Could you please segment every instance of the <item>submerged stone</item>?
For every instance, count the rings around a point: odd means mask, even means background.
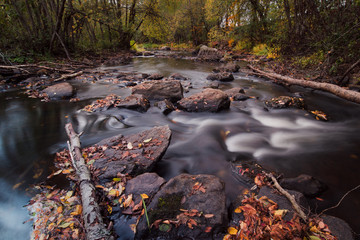
[[[70,83],[64,82],[65,83],[61,83],[50,86],[44,89],[42,92],[47,94],[47,96],[51,99],[64,99],[72,97],[74,93],[74,89]]]

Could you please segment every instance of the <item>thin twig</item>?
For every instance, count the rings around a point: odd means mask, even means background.
[[[266,174],[266,176],[270,177],[272,180],[275,188],[287,198],[291,203],[293,207],[296,212],[301,218],[304,222],[307,222],[307,217],[305,213],[301,210],[301,208],[296,201],[293,195],[289,194],[286,190],[282,188],[276,179],[273,175],[274,174],[268,173],[270,174]]]
[[[340,205],[347,195],[348,195],[352,192],[360,188],[360,185],[357,186],[345,193],[345,194],[336,205],[323,210],[319,215],[321,215],[325,213],[325,212],[329,210],[334,209],[340,206]]]

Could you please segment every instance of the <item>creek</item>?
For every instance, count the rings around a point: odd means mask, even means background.
[[[104,97],[111,93],[125,97],[131,94],[131,90],[106,81],[106,74],[102,79],[93,82],[74,80],[70,81],[77,89],[77,96],[82,100],[73,104],[67,101],[42,102],[38,99],[27,98],[20,90],[15,89],[0,93],[0,239],[28,239],[32,223],[23,224],[29,217],[25,206],[31,197],[30,185],[44,181],[54,169],[52,160],[54,153],[65,148],[67,139],[64,128],[66,122],[72,121],[77,132],[84,132],[81,138],[83,146],[93,144],[104,138],[119,134],[128,135],[161,125],[168,125],[173,133],[170,145],[166,153],[156,168],[156,172],[167,180],[181,173],[200,174],[212,174],[220,177],[226,184],[226,193],[229,201],[235,198],[248,185],[244,182],[240,181],[232,166],[253,160],[266,169],[282,173],[286,177],[295,177],[301,174],[309,174],[324,182],[329,188],[321,197],[323,201],[313,200],[312,204],[319,210],[335,205],[346,192],[359,184],[358,170],[360,166],[360,105],[349,102],[325,93],[299,87],[284,87],[259,78],[236,72],[234,82],[220,83],[219,89],[224,90],[235,87],[243,87],[251,99],[241,102],[232,102],[230,110],[217,113],[191,113],[174,111],[165,117],[156,107],[152,107],[145,113],[122,109],[115,109],[100,113],[85,113],[77,111],[95,99]],[[201,91],[211,82],[205,79],[215,65],[178,59],[144,58],[134,58],[130,64],[110,67],[102,67],[96,70],[116,74],[120,72],[158,73],[168,76],[175,72],[191,79],[192,86],[185,96]],[[293,96],[298,94],[302,96],[309,109],[326,112],[330,120],[326,122],[318,121],[306,111],[297,109],[265,110],[263,100],[283,95]],[[348,196],[339,207],[328,212],[347,221],[356,232],[360,232],[360,191],[355,191]],[[55,178],[52,183],[59,185],[64,181]],[[226,138],[223,133],[228,133]]]

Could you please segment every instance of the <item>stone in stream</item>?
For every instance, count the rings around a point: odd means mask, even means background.
[[[212,239],[213,235],[223,230],[227,223],[227,215],[225,191],[224,185],[218,177],[210,175],[196,175],[182,174],[173,178],[161,187],[160,191],[156,193],[147,208],[150,225],[152,225],[151,232],[149,231],[146,218],[143,215],[138,224],[135,239]],[[163,223],[164,220],[170,221]]]
[[[160,101],[155,103],[155,106],[159,108],[164,115],[166,115],[175,110],[175,107],[174,106],[169,100],[165,99],[166,100]]]
[[[148,100],[141,95],[139,94],[134,94],[132,95],[131,95],[122,100],[119,100],[115,102],[114,107],[131,109],[136,110],[142,112],[146,112],[150,106],[150,104]]]
[[[201,45],[198,55],[196,56],[200,59],[208,61],[219,61],[223,56],[224,55],[217,50],[218,49],[208,47],[204,45],[202,47]]]
[[[59,83],[48,87],[43,90],[42,92],[47,94],[47,96],[51,99],[64,99],[72,97],[74,93],[74,89],[70,83],[65,82],[63,83]]]
[[[99,179],[103,181],[117,177],[118,173],[134,176],[151,171],[154,166],[161,158],[165,152],[169,144],[171,132],[168,126],[163,126],[161,127],[157,127],[135,134],[128,136],[124,136],[120,135],[103,140],[96,145],[100,146],[104,146],[104,151],[103,155],[104,156],[94,161],[93,165],[96,169],[95,171]]]
[[[178,108],[190,112],[203,112],[207,111],[212,112],[217,112],[221,110],[228,109],[230,105],[230,100],[228,96],[223,91],[215,89],[208,88],[187,98],[184,98],[178,102]]]
[[[160,80],[164,78],[165,77],[161,74],[157,73],[155,73],[151,74],[151,75],[147,77],[147,79],[152,80]]]
[[[234,101],[244,101],[250,98],[249,96],[245,95],[245,93],[244,89],[240,88],[231,88],[233,89],[229,89],[224,92],[230,97],[228,98],[230,98]]]
[[[178,80],[188,80],[188,78],[187,78],[182,75],[178,73],[176,73],[172,74],[169,78],[171,79]]]
[[[294,108],[303,109],[305,108],[305,104],[303,99],[301,98],[286,96],[279,96],[281,97],[276,97],[265,101],[265,105],[270,108],[278,109],[287,108]]]
[[[235,73],[239,71],[240,70],[240,66],[234,63],[230,63],[225,66],[223,67],[218,67],[214,69],[213,70],[214,73],[226,72],[231,73]]]
[[[327,189],[327,186],[323,183],[317,179],[311,176],[304,174],[302,174],[295,178],[287,178],[283,179],[280,181],[280,185],[284,188],[298,191],[302,193],[307,197],[313,198],[314,197],[318,196],[322,193]]]
[[[230,73],[226,72],[223,72],[219,73],[212,73],[209,75],[208,75],[206,79],[208,80],[212,80],[212,81],[216,80],[220,81],[225,82],[233,81],[234,79],[233,75]]]
[[[322,215],[321,217],[326,225],[328,225],[328,227],[331,232],[337,239],[338,240],[355,240],[353,232],[350,226],[343,220],[339,218],[332,216],[326,215]]]
[[[183,97],[183,88],[180,82],[181,81],[171,80],[164,80],[162,81],[155,81],[143,83],[136,86],[132,88],[132,93],[135,94],[141,94],[145,97],[150,100],[163,100],[167,99],[171,101],[171,102],[175,102],[179,100]]]
[[[284,220],[289,221],[292,219],[295,213],[293,209],[292,205],[288,199],[284,196],[279,194],[276,190],[268,187],[262,187],[259,192],[258,194],[258,198],[265,196],[278,204],[278,209],[286,209],[290,211],[283,217]],[[309,209],[309,206],[307,201],[303,194],[299,192],[291,190],[287,190],[290,194],[294,196],[297,203],[304,209]],[[307,212],[304,213],[307,214]]]
[[[165,179],[159,176],[155,173],[144,173],[130,180],[126,183],[125,192],[126,196],[127,195],[133,194],[133,201],[137,204],[141,201],[141,197],[140,194],[147,194],[149,198],[152,198],[158,191],[162,185],[166,182]]]

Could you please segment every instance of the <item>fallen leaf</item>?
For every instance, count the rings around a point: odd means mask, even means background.
[[[141,197],[144,199],[148,199],[149,198],[147,194],[143,193],[145,194],[141,194]]]
[[[25,181],[21,181],[23,182],[20,182],[16,184],[12,187],[14,190],[21,186]]]
[[[57,209],[57,213],[62,213],[63,209],[62,205],[61,207],[60,205]]]
[[[70,213],[72,216],[80,215],[82,212],[82,205],[76,205],[75,209],[76,210]]]
[[[119,191],[115,189],[111,189],[108,194],[108,196],[118,197],[120,194],[120,192]]]
[[[131,142],[128,142],[127,147],[128,149],[132,150],[133,148],[133,146]]]
[[[92,165],[95,161],[95,159],[90,160],[87,164],[88,165]]]
[[[325,225],[323,221],[320,221],[318,225],[319,228],[321,229],[325,228]]]
[[[124,209],[125,208],[129,207],[132,201],[132,194],[130,194],[124,202],[123,205]]]
[[[286,213],[289,211],[285,209],[280,209],[282,210],[275,210],[274,213],[274,217],[281,218],[286,215]]]
[[[233,227],[229,227],[228,229],[228,233],[231,235],[236,235],[238,231],[237,229]]]
[[[226,234],[223,238],[223,240],[230,240],[232,236],[230,234]]]
[[[120,182],[121,180],[121,178],[113,178],[113,181],[116,182]]]
[[[109,205],[107,205],[107,209],[110,215],[112,212],[112,207]]]
[[[68,191],[66,195],[65,196],[66,201],[68,199],[73,195],[73,191]]]
[[[214,214],[205,214],[204,217],[206,218],[210,218],[214,217]]]
[[[152,139],[153,138],[150,138],[143,141],[145,143],[149,143]]]
[[[242,206],[238,207],[233,211],[236,213],[241,213],[242,211],[241,207]]]
[[[209,233],[211,232],[212,228],[213,227],[209,227],[209,226],[205,228],[204,232]]]
[[[60,228],[66,228],[70,226],[71,224],[71,222],[66,222],[58,226]]]

